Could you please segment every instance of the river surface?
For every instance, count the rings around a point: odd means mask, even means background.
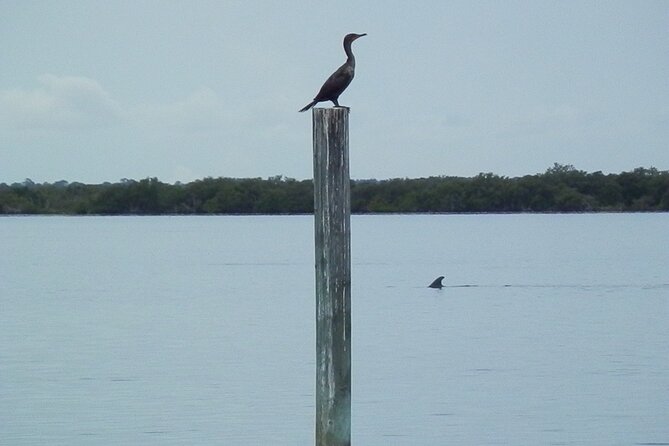
[[[582,214],[578,215],[481,215],[353,216],[352,221],[352,349],[352,440],[354,445],[669,445],[669,214]],[[0,446],[206,445],[310,445],[314,435],[315,331],[313,217],[12,217],[0,218]],[[446,276],[441,291],[426,287],[439,274]]]

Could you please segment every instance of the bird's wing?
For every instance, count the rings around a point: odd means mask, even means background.
[[[344,64],[331,75],[325,82],[315,99],[322,100],[327,100],[338,97],[346,88],[351,82],[355,73],[352,68],[346,64]]]

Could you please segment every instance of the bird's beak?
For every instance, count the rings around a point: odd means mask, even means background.
[[[362,33],[362,34],[357,35],[356,39],[367,35],[366,33]]]

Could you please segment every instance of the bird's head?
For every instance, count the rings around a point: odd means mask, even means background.
[[[368,35],[365,33],[359,34],[351,33],[349,34],[347,34],[344,39],[344,43],[349,43],[349,44],[359,38]]]

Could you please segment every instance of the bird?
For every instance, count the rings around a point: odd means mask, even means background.
[[[343,45],[347,58],[346,62],[333,73],[325,82],[316,96],[314,97],[313,101],[300,110],[301,113],[311,108],[319,102],[332,101],[336,107],[340,107],[338,99],[341,94],[348,86],[354,78],[355,68],[355,58],[352,52],[351,47],[352,42],[359,38],[368,35],[365,33],[361,34],[349,33],[344,38]]]
[[[440,276],[436,278],[428,287],[432,288],[436,288],[440,289],[443,288],[442,280],[444,279],[444,276]]]

